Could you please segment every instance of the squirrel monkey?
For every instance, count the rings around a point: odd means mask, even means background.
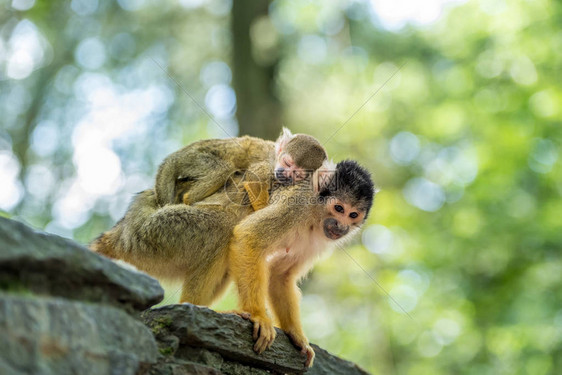
[[[345,236],[349,239],[364,222],[372,205],[375,192],[369,172],[353,161],[343,161],[338,163],[334,171],[318,171],[316,178],[324,179],[313,189],[304,189],[299,185],[273,191],[272,204],[246,217],[234,228],[230,248],[229,268],[238,287],[240,310],[240,315],[247,316],[254,324],[253,336],[256,341],[254,350],[259,353],[270,347],[275,338],[275,330],[271,319],[266,311],[266,301],[271,307],[279,325],[307,357],[306,366],[312,365],[314,353],[303,331],[300,320],[299,307],[300,294],[297,283],[311,268],[318,257],[327,248],[332,247]]]
[[[159,205],[178,203],[192,204],[202,200],[219,190],[233,173],[244,170],[248,173],[243,185],[250,195],[250,200],[255,209],[265,207],[268,199],[267,191],[270,187],[270,180],[273,175],[279,184],[287,185],[299,181],[307,177],[309,173],[319,168],[327,157],[325,150],[314,137],[303,134],[293,134],[285,127],[276,143],[258,138],[248,136],[226,139],[212,139],[195,142],[171,154],[162,162],[157,173],[155,188],[156,198]]]
[[[158,278],[184,280],[180,301],[209,306],[220,295],[230,280],[228,269],[228,245],[234,226],[252,212],[256,202],[245,198],[244,189],[251,192],[242,174],[230,173],[244,167],[263,167],[266,159],[267,176],[270,180],[276,158],[277,162],[275,175],[277,179],[298,180],[306,177],[307,169],[317,170],[326,159],[326,152],[315,138],[302,134],[293,135],[285,128],[276,143],[249,137],[221,140],[211,140],[196,142],[169,156],[161,165],[156,181],[156,187],[137,194],[123,218],[110,230],[103,233],[90,244],[91,249],[112,258],[124,260]],[[232,198],[239,196],[241,191],[244,201]],[[190,205],[184,204],[186,192]],[[225,190],[218,190],[223,185]]]
[[[183,280],[180,301],[201,305],[210,305],[222,294],[234,275],[240,295],[241,310],[249,312],[256,328],[255,337],[259,337],[255,348],[262,351],[272,343],[275,335],[271,321],[265,310],[266,295],[281,326],[308,356],[307,365],[311,364],[314,354],[304,334],[300,323],[297,281],[308,271],[316,257],[330,242],[351,234],[364,220],[372,204],[373,186],[367,172],[355,163],[346,161],[338,164],[335,171],[317,170],[313,181],[321,181],[312,189],[302,189],[308,181],[288,187],[279,186],[272,191],[273,204],[253,213],[252,206],[235,203],[229,194],[239,192],[244,177],[237,175],[227,182],[224,189],[194,204],[168,204],[162,207],[158,204],[154,190],[146,190],[136,196],[124,217],[111,229],[101,235],[90,244],[91,249],[109,257],[124,260],[158,278]]]

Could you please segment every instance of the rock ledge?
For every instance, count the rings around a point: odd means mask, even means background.
[[[0,374],[43,374],[50,375],[79,374],[87,375],[114,374],[124,375],[251,374],[334,374],[365,375],[364,371],[354,364],[334,356],[315,345],[316,357],[314,366],[307,371],[304,367],[305,358],[290,342],[287,336],[279,329],[273,347],[260,355],[253,353],[252,324],[235,315],[217,313],[209,309],[188,304],[172,305],[144,310],[162,300],[163,291],[158,282],[145,274],[125,268],[70,240],[37,231],[17,221],[0,218]]]

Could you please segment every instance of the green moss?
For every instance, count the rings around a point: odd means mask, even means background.
[[[167,316],[162,316],[164,317],[160,317],[156,318],[150,322],[150,327],[154,335],[158,335],[162,333],[167,328],[171,326],[172,324],[172,320],[171,318]]]
[[[164,327],[169,327],[171,326],[173,322],[171,317],[167,316],[163,316],[155,319],[154,321],[160,324]]]
[[[174,351],[175,350],[171,347],[161,347],[163,348],[159,348],[159,351],[162,355],[167,356],[173,355]]]
[[[0,280],[0,290],[8,293],[24,295],[33,295],[32,291],[22,284],[21,282],[12,280]]]

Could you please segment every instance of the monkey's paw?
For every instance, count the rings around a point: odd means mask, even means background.
[[[268,317],[250,316],[250,319],[253,323],[253,339],[256,340],[253,350],[259,354],[260,354],[270,347],[274,341],[276,336],[276,332],[272,322]]]
[[[315,355],[314,351],[310,345],[307,338],[302,334],[291,332],[286,332],[289,337],[295,346],[301,349],[301,353],[306,354],[307,358],[305,364],[306,367],[311,367],[313,363]]]
[[[192,202],[190,201],[189,197],[189,193],[185,193],[182,198],[182,202],[187,205],[191,205]]]

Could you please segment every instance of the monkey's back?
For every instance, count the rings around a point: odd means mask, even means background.
[[[171,203],[178,203],[183,200],[179,197],[188,192],[192,192],[196,199],[189,203],[196,202],[204,197],[204,192],[209,191],[213,192],[224,183],[231,174],[238,170],[246,170],[253,164],[260,162],[267,162],[273,165],[275,161],[275,143],[254,137],[245,136],[236,138],[222,139],[210,139],[198,141],[190,144],[166,157],[159,167],[156,178],[155,187],[158,204],[162,206]],[[197,189],[193,187],[199,185]]]
[[[246,136],[223,139],[211,139],[201,140],[186,146],[178,151],[180,157],[190,156],[194,154],[205,153],[211,154],[223,160],[231,160],[237,168],[248,168],[251,164],[274,158],[275,148],[274,142],[261,139],[256,137]]]
[[[197,274],[215,264],[226,260],[228,246],[232,230],[239,221],[252,212],[251,206],[234,201],[232,194],[236,193],[239,180],[235,179],[224,191],[218,192],[191,206],[183,204],[172,204],[161,207],[157,204],[154,189],[146,190],[136,195],[123,218],[112,228],[101,235],[91,243],[90,248],[99,253],[115,259],[123,260],[156,277],[166,279],[180,279],[189,274]]]

